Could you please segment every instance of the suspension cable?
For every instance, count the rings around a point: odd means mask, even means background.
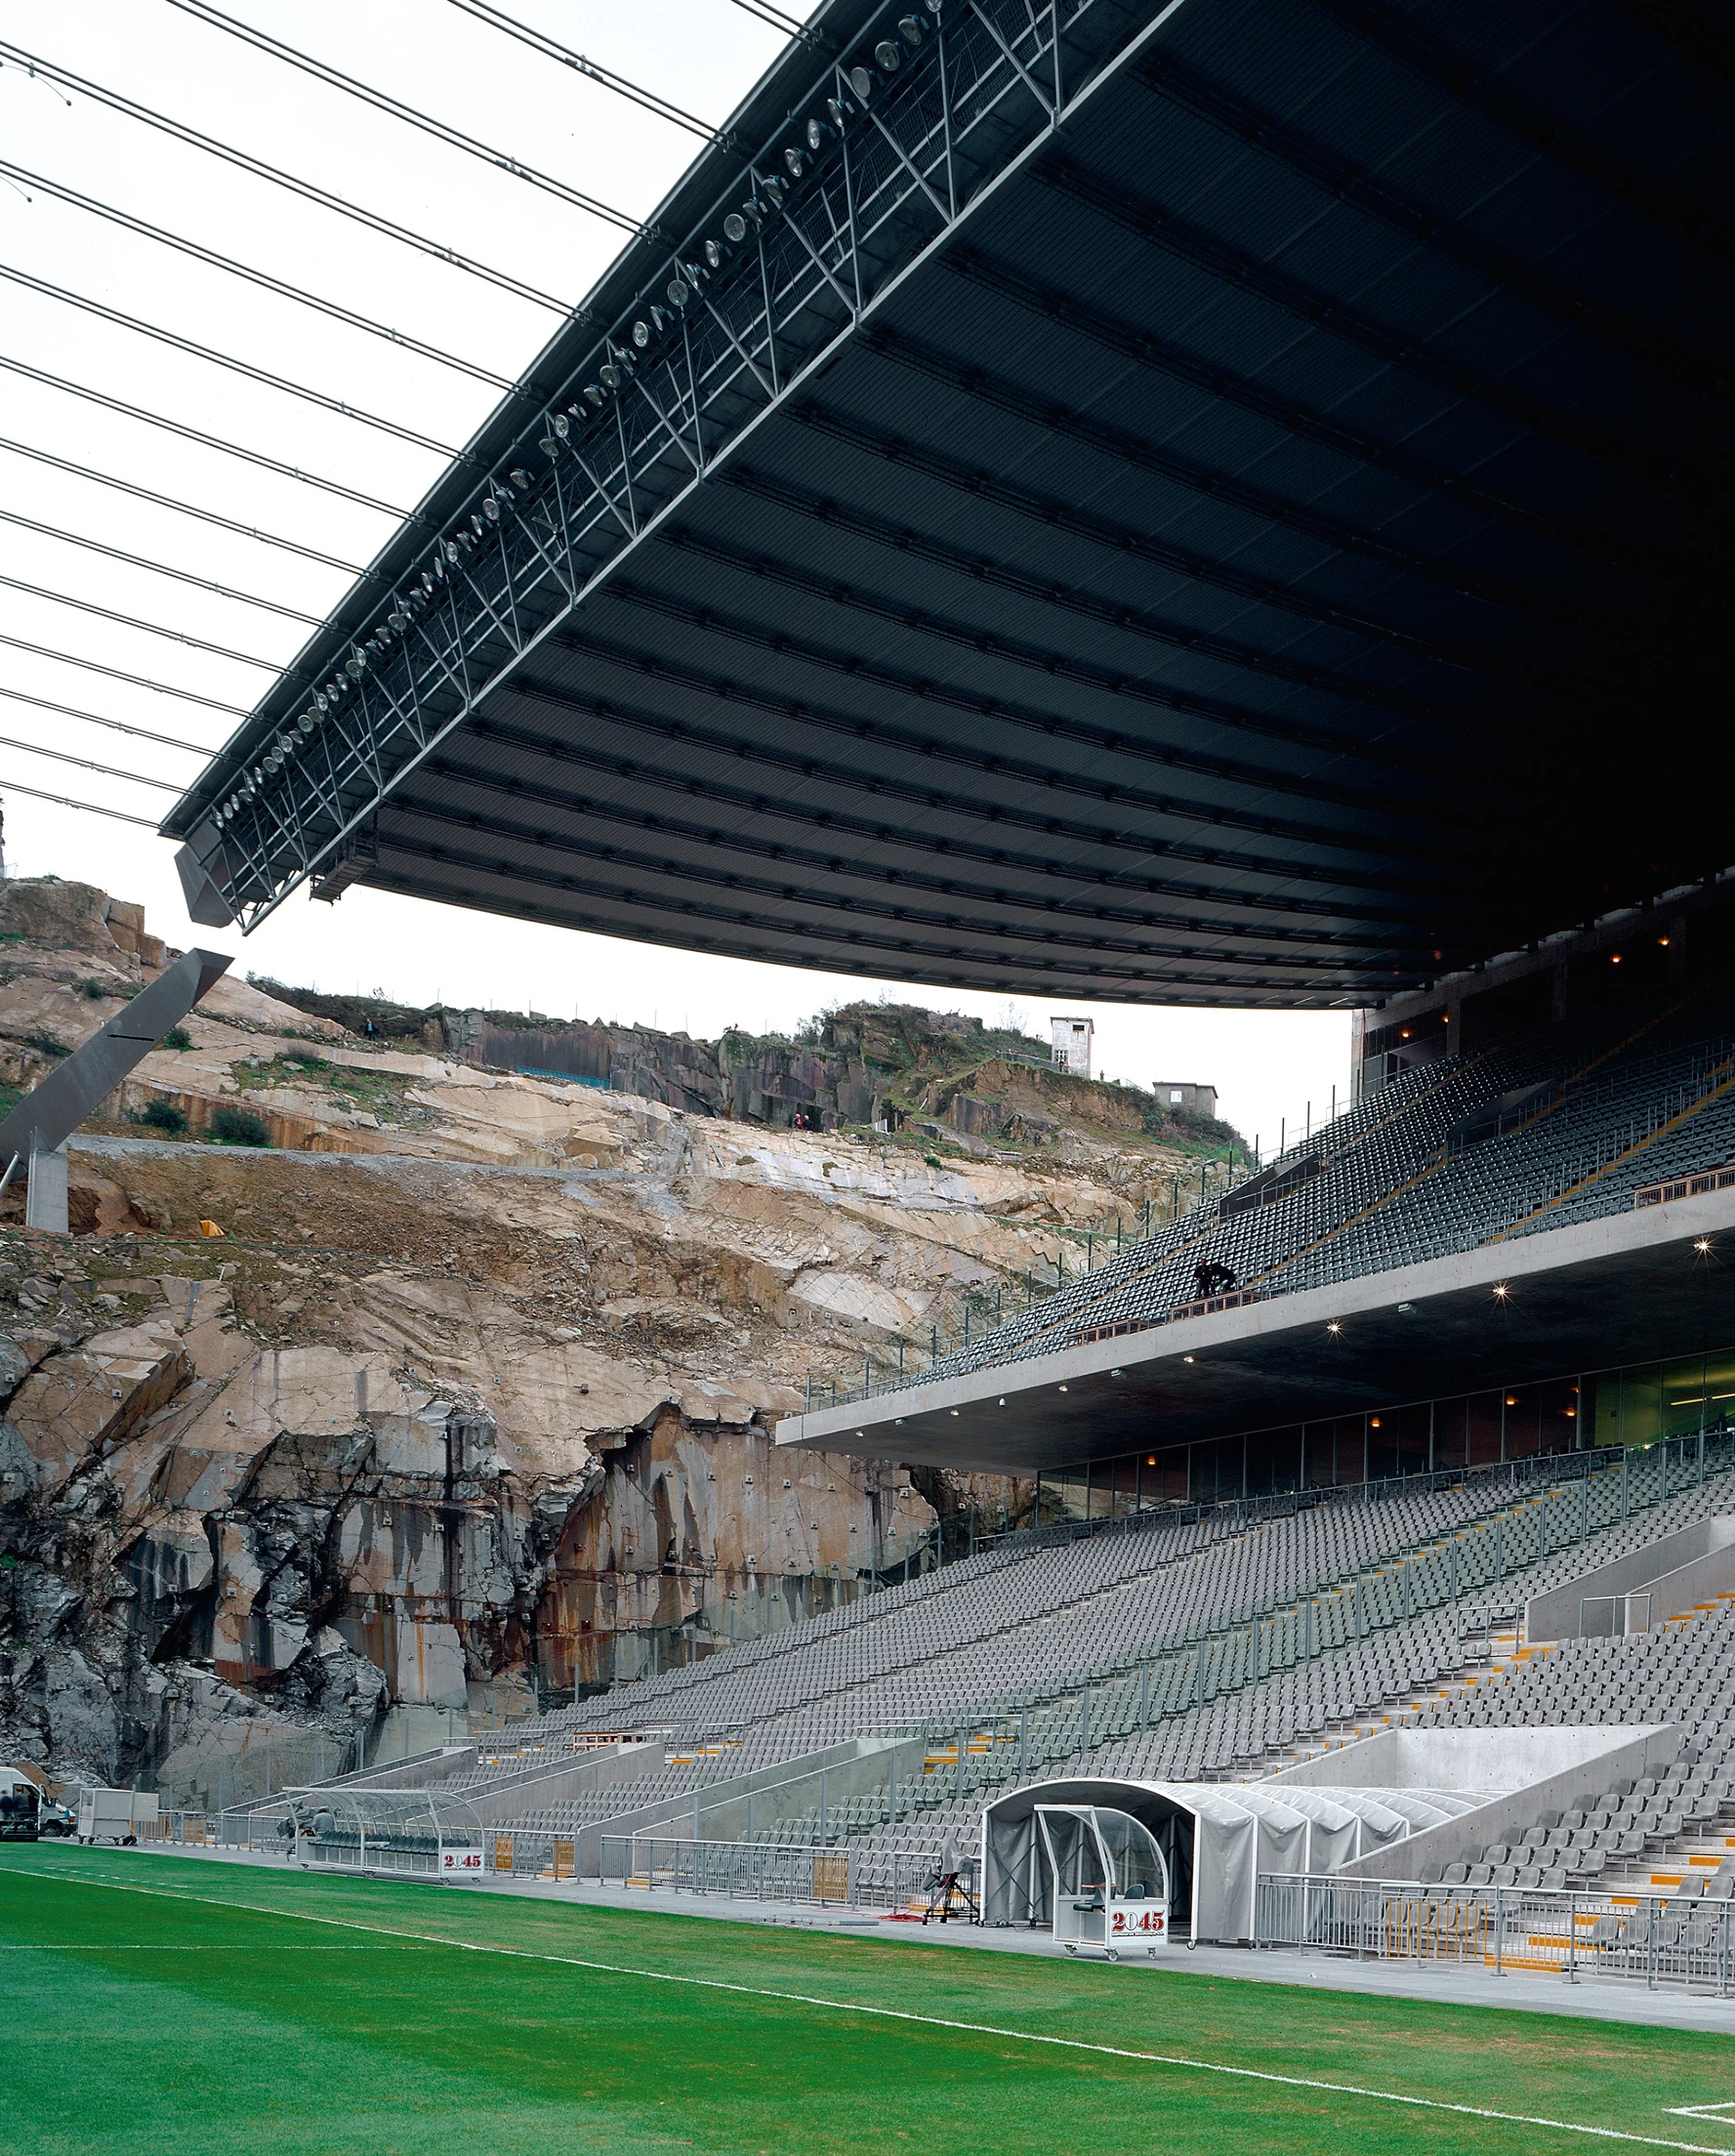
[[[50,793],[12,781],[0,778],[0,796],[14,793],[70,808],[92,812],[155,831],[161,828],[156,821],[86,802]]]
[[[208,759],[218,752],[213,749],[186,742],[115,720],[62,704],[0,684],[0,699],[28,705],[176,750]]]
[[[0,277],[268,386],[448,459],[463,462],[472,461],[467,454],[389,420],[363,411],[326,394],[293,382],[244,360],[201,345],[165,328],[153,325],[1,263]]]
[[[218,645],[177,631],[0,573],[0,585],[126,626],[133,627],[189,647],[236,661],[275,675],[286,675],[294,672],[274,661],[262,659]]]
[[[0,368],[243,461],[400,521],[423,521],[417,512],[402,509],[336,481],[326,479],[266,454],[217,436],[8,356],[0,355]]]
[[[25,517],[0,507],[0,521],[71,545],[193,587],[313,627],[323,626],[326,617],[312,615],[265,598],[230,588],[173,566]]]
[[[792,36],[800,37],[804,42],[815,42],[814,35],[806,26],[765,0],[731,0],[733,4],[756,19]]]
[[[8,748],[67,764],[86,770],[168,792],[183,793],[186,789],[176,782],[157,779],[107,766],[64,752],[0,736],[0,748]]]
[[[253,716],[248,709],[161,683],[84,657],[0,632],[0,644],[73,667],[242,720]]]
[[[358,577],[370,576],[374,573],[342,559],[124,479],[116,476],[88,468],[41,449],[0,435],[0,451],[8,451],[174,512]]]
[[[721,142],[724,138],[707,123],[662,97],[634,83],[489,4],[489,0],[450,0],[450,4],[547,57],[572,68],[610,91],[708,142]]]
[[[338,195],[300,179],[171,118],[49,62],[1,39],[0,52],[52,83],[76,91],[93,101],[211,155],[460,270],[564,317],[572,311],[570,304]]]
[[[197,261],[433,361],[505,392],[516,386],[511,379],[403,333],[337,303],[312,294],[262,270],[249,267],[28,170],[0,160],[0,175],[29,185],[66,204],[112,223],[129,231],[178,251]]]
[[[205,0],[167,0],[167,4],[365,104],[636,236],[645,233],[640,221],[388,95],[361,82],[295,48],[220,12]]]

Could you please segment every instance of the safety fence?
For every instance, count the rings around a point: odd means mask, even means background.
[[[1735,1909],[1729,1901],[1687,1897],[1680,1894],[1502,1887],[1464,1887],[1306,1875],[1260,1875],[1256,1883],[1254,1945],[1301,1949],[1372,1961],[1450,1964],[1482,1969],[1492,1974],[1541,1974],[1570,1982],[1602,1978],[1730,1996]]]
[[[736,1899],[862,1909],[918,1919],[930,1910],[937,1922],[941,1876],[933,1854],[903,1851],[867,1853],[836,1845],[795,1845],[682,1840],[640,1834],[601,1837],[601,1884],[643,1889]],[[959,1861],[949,1921],[975,1921],[978,1862],[973,1858]]]

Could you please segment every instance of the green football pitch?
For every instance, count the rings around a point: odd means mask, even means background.
[[[390,2156],[670,2152],[1526,2152],[1644,2146],[1735,2153],[1735,2126],[1682,2111],[1735,2100],[1735,2049],[1728,2037],[1211,1978],[1180,1966],[1159,1971],[555,1903],[434,1886],[392,1885],[50,1845],[0,1848],[0,2149],[49,2156]]]

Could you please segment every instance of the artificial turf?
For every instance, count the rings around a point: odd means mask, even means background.
[[[1226,1981],[1185,1971],[971,1952],[403,1885],[42,1845],[0,1848],[0,2149],[43,2156],[407,2156],[603,2150],[607,2156],[784,2156],[784,2152],[1173,2152],[1271,2156],[1290,2151],[1579,2152],[1641,2144],[1735,2151],[1735,2124],[1678,2117],[1673,2108],[1735,2099],[1735,2047],[1714,2035]],[[1520,2118],[1395,2106],[1355,2091],[1412,2094]],[[1199,2071],[1203,2063],[1343,2087],[1320,2088]],[[1037,2041],[1044,2038],[1161,2054],[1163,2060]]]

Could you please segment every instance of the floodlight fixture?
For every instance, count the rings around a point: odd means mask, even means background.
[[[900,19],[898,25],[899,34],[911,51],[918,50],[924,40],[925,30],[922,19],[913,13]]]
[[[623,372],[618,364],[611,360],[602,365],[599,372],[602,383],[611,390],[618,390],[623,380]],[[599,403],[601,399],[599,395],[595,400]]]
[[[633,323],[630,334],[633,347],[641,350],[647,348],[650,341],[651,332],[648,324],[641,318]]]
[[[787,146],[783,153],[784,166],[792,178],[798,181],[804,177],[805,163],[801,151],[793,146]]]
[[[847,110],[840,99],[834,97],[826,100],[826,106],[833,128],[840,136],[843,132]],[[814,123],[809,122],[809,139],[811,142],[811,131]]]
[[[671,280],[667,288],[667,295],[672,305],[679,309],[684,309],[688,303],[691,293],[686,283],[679,277]]]
[[[731,212],[723,219],[723,234],[731,243],[738,244],[746,238],[747,227],[745,218],[739,212]],[[708,243],[708,253],[711,247],[716,243]]]
[[[583,393],[587,400],[595,407],[599,408],[604,400],[601,389],[595,385],[588,385]]]
[[[817,154],[832,137],[834,131],[816,117],[809,117],[806,127],[806,139],[808,151]]]
[[[707,267],[713,270],[721,268],[724,260],[723,249],[715,239],[707,239],[703,244],[702,253]]]
[[[873,86],[873,75],[867,66],[858,63],[847,70],[847,78],[850,88],[857,100],[865,105],[871,97]]]
[[[874,50],[875,62],[882,71],[888,75],[895,72],[902,63],[902,54],[898,45],[890,39],[880,40]]]

